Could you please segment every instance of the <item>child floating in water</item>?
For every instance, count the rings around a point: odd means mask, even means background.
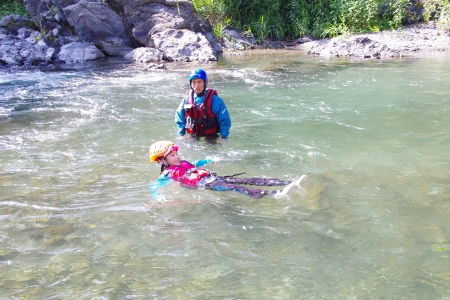
[[[169,183],[171,179],[178,181],[184,186],[191,187],[205,187],[210,189],[219,191],[232,190],[237,191],[255,198],[259,198],[265,195],[274,196],[279,196],[286,195],[293,186],[301,183],[307,180],[306,174],[302,176],[294,182],[280,180],[275,178],[243,178],[233,177],[240,174],[229,176],[218,176],[206,169],[199,168],[212,160],[201,160],[191,163],[181,159],[178,153],[178,146],[169,141],[158,141],[150,146],[149,155],[151,162],[156,162],[161,163],[161,173],[156,182],[152,184],[151,188],[154,196],[158,197],[157,189]],[[266,190],[247,187],[243,185],[268,186],[287,186],[282,190]]]

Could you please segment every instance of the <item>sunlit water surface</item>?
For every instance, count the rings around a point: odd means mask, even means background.
[[[209,87],[215,87],[228,106],[233,124],[228,141],[176,139],[174,112],[188,87],[187,74],[195,65],[171,67],[166,71],[151,72],[126,63],[68,66],[64,69],[0,71],[0,289],[3,299],[368,299],[449,299],[450,295],[450,158],[450,56],[446,53],[390,60],[358,60],[313,58],[290,52],[266,53],[224,58],[216,65],[204,66],[210,77]],[[246,172],[245,176],[270,176],[291,179],[307,173],[309,181],[293,190],[287,197],[254,199],[238,193],[186,189],[174,183],[161,189],[162,201],[153,200],[148,185],[159,176],[159,166],[148,161],[148,146],[159,139],[176,140],[185,159],[192,161],[208,157],[215,159],[207,168],[223,175]]]

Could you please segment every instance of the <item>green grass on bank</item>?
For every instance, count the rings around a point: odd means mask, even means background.
[[[450,30],[450,7],[449,0],[299,0],[193,0],[194,6],[198,12],[212,27],[216,36],[221,37],[225,28],[230,26],[252,34],[260,41],[267,39],[293,39],[307,35],[311,35],[316,38],[332,37],[346,34],[368,32],[375,32],[390,29],[395,29],[405,25],[419,22],[420,12],[425,21],[437,21],[439,26],[444,29]]]
[[[25,8],[22,2],[21,2],[17,0],[0,0],[0,19],[8,15],[21,15],[23,16],[30,17],[30,16],[28,12]]]
[[[405,25],[418,22],[421,15],[425,21],[436,21],[439,27],[446,30],[450,30],[450,0],[192,0],[196,11],[212,26],[215,35],[219,38],[223,36],[223,32],[226,27],[232,27],[252,35],[259,41],[269,39],[288,40],[310,35],[316,38],[334,37],[340,35],[395,29]],[[0,0],[0,18],[15,14],[30,17],[21,0]],[[422,10],[422,14],[417,13]]]

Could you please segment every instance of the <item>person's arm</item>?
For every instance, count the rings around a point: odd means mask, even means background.
[[[215,115],[218,123],[219,123],[219,129],[221,137],[225,139],[227,138],[229,134],[229,130],[231,127],[231,120],[226,106],[222,99],[216,95],[214,95],[212,101],[212,108],[211,106],[212,111]]]
[[[213,159],[211,159],[207,158],[209,159],[198,160],[192,163],[195,167],[200,167],[205,165],[213,161],[211,160]]]
[[[163,172],[150,186],[151,192],[154,199],[157,200],[159,200],[163,197],[158,193],[158,189],[169,184],[171,182],[171,178],[167,177]]]
[[[179,106],[176,111],[175,116],[175,121],[177,126],[178,132],[179,135],[181,136],[185,135],[185,121],[186,119],[184,107],[186,98],[185,100],[185,97],[181,102]]]

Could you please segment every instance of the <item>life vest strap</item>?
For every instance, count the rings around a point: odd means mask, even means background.
[[[228,178],[237,176],[245,174],[245,172],[240,172],[242,173],[237,173],[232,175],[220,176],[217,177],[219,178]]]

